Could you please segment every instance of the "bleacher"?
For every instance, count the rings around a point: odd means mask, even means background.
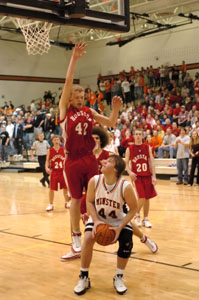
[[[157,158],[155,160],[155,166],[156,174],[167,175],[177,175],[177,172],[176,159],[169,159],[165,158],[161,159]]]

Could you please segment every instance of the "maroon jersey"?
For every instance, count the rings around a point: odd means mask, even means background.
[[[103,150],[97,159],[98,166],[99,170],[100,175],[101,174],[101,170],[102,166],[101,162],[102,160],[106,160],[109,156],[109,151]]]
[[[93,117],[90,108],[84,106],[80,109],[75,108],[71,105],[68,110],[66,116],[64,120],[60,122],[61,126],[63,130],[63,137],[65,141],[65,148],[68,154],[68,158],[73,160],[87,155],[91,153],[95,145],[95,142],[92,136],[93,124]]]
[[[56,151],[54,147],[51,147],[50,150],[50,158],[49,156],[50,164],[50,169],[53,171],[62,171],[63,173],[64,164],[65,160],[65,156],[64,147],[60,147],[58,151]]]
[[[130,152],[131,170],[138,176],[150,176],[152,175],[150,170],[148,161],[149,157],[149,146],[145,144],[137,145],[134,144],[129,147]]]

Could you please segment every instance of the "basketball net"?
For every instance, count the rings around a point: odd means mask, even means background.
[[[47,22],[42,23],[44,22],[30,20],[26,19],[17,19],[17,22],[24,36],[26,44],[26,48],[29,55],[34,55],[39,54],[41,55],[48,52],[51,46],[50,44],[49,37],[50,30],[52,26],[52,24]]]

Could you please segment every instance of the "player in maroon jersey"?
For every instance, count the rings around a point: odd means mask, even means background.
[[[154,160],[150,146],[143,144],[142,139],[143,141],[143,135],[141,130],[136,129],[134,134],[135,144],[130,146],[127,150],[125,155],[126,165],[126,169],[131,179],[135,186],[137,192],[138,198],[138,211],[135,217],[135,222],[137,226],[144,226],[149,228],[153,226],[149,221],[148,217],[149,211],[150,202],[149,200],[157,195],[154,185],[156,184],[156,178],[155,171]],[[141,224],[140,215],[140,211],[143,206],[144,210],[144,218]],[[131,168],[129,165],[130,162]]]
[[[65,166],[65,170],[67,182],[71,196],[71,202],[70,213],[72,229],[72,249],[69,254],[65,255],[65,259],[79,257],[81,250],[80,214],[80,201],[83,189],[87,189],[87,186],[89,179],[98,173],[98,168],[97,161],[93,153],[93,149],[95,146],[95,142],[92,136],[93,122],[94,120],[101,124],[112,128],[116,123],[122,102],[121,97],[113,97],[112,102],[112,111],[109,118],[99,114],[94,110],[84,106],[84,89],[80,86],[76,86],[72,87],[75,67],[78,60],[85,55],[85,51],[86,43],[80,43],[75,45],[66,76],[66,78],[62,94],[59,104],[61,125],[65,142],[65,147],[67,155]]]
[[[48,150],[46,159],[46,163],[45,165],[46,171],[50,176],[50,181],[49,200],[49,204],[46,209],[47,213],[53,210],[54,192],[58,190],[58,183],[60,187],[60,189],[63,189],[63,192],[65,200],[65,207],[67,208],[68,206],[69,198],[67,194],[67,189],[65,181],[64,176],[63,170],[65,161],[65,152],[64,147],[60,146],[60,136],[56,135],[55,134],[52,138],[53,146]]]

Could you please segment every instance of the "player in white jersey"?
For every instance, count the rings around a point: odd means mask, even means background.
[[[114,287],[119,294],[124,294],[127,290],[127,289],[123,281],[123,274],[132,250],[133,244],[132,238],[133,234],[132,226],[130,222],[137,210],[137,200],[132,185],[121,177],[122,172],[125,170],[125,163],[121,157],[117,155],[112,155],[107,160],[102,161],[102,170],[101,168],[102,175],[97,175],[91,178],[89,182],[87,194],[87,200],[86,198],[88,212],[90,216],[86,224],[81,260],[81,266],[78,284],[75,286],[74,293],[78,295],[84,294],[89,287],[90,289],[90,280],[88,276],[89,268],[91,262],[94,243],[94,236],[97,226],[101,223],[106,223],[111,224],[115,232],[115,238],[113,242],[119,241],[119,247],[117,253],[117,265],[116,274],[113,279]],[[126,203],[129,209],[126,215],[123,211],[123,206]]]

